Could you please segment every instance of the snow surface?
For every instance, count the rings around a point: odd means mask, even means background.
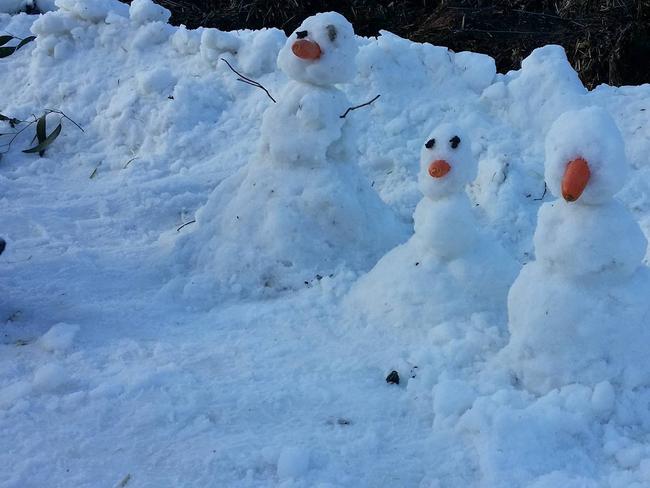
[[[62,133],[41,158],[20,152],[29,146],[34,133],[26,129],[0,161],[0,233],[8,242],[0,261],[2,337],[0,375],[0,485],[8,487],[75,486],[179,487],[184,486],[646,487],[650,485],[650,391],[644,383],[645,364],[636,361],[639,372],[622,380],[607,373],[587,378],[553,378],[557,385],[538,387],[517,376],[501,352],[511,339],[505,309],[485,313],[471,300],[453,312],[441,304],[441,316],[423,316],[421,305],[402,302],[404,312],[419,322],[398,328],[388,317],[359,321],[342,306],[364,268],[344,265],[298,289],[262,299],[205,289],[206,270],[190,260],[230,237],[200,232],[199,219],[217,199],[234,205],[238,195],[247,214],[254,216],[262,196],[246,201],[235,181],[253,168],[266,133],[262,125],[282,103],[292,103],[291,81],[275,62],[287,39],[279,30],[224,32],[168,26],[165,12],[143,0],[130,7],[113,0],[55,0],[59,10],[38,16],[0,14],[0,29],[16,36],[38,35],[36,40],[0,62],[0,113],[24,119],[47,108],[62,110],[85,129],[83,133],[64,118]],[[518,70],[498,75],[489,57],[408,41],[384,31],[378,38],[356,38],[356,73],[347,84],[324,88],[343,104],[358,105],[382,94],[371,106],[352,111],[345,120],[344,150],[354,174],[407,224],[422,196],[418,184],[421,148],[434,128],[447,122],[463,128],[478,167],[476,179],[458,197],[493,245],[501,245],[504,257],[488,264],[498,268],[516,260],[527,274],[535,266],[533,238],[540,206],[568,206],[545,190],[545,142],[548,130],[563,112],[597,105],[609,113],[620,130],[631,169],[622,189],[607,205],[648,234],[650,227],[650,86],[585,89],[557,45],[535,50]],[[647,318],[633,315],[643,310],[646,270],[636,249],[632,276],[572,285],[566,276],[548,273],[522,306],[534,312],[541,291],[566,292],[578,305],[585,296],[606,296],[580,324],[619,316],[611,348],[642,356]],[[269,232],[268,241],[313,259],[301,245],[327,238],[323,235],[279,235]],[[323,163],[324,198],[353,184],[331,161]],[[220,57],[262,84],[279,100],[276,108],[263,91],[238,81]],[[610,249],[640,238],[606,231],[595,218],[591,228],[608,236]],[[242,257],[259,234],[236,236]],[[598,351],[605,339],[586,333],[582,345]],[[196,254],[178,255],[180,241],[192,237]],[[282,177],[269,170],[274,185],[303,179],[297,175]],[[388,237],[400,243],[412,234],[398,226]],[[392,370],[400,372],[400,385],[387,385],[383,378]],[[373,266],[370,249],[360,248],[357,257]],[[616,137],[606,128],[601,138],[608,144]],[[59,120],[54,113],[48,117],[48,133]],[[394,280],[409,278],[396,268]],[[576,333],[569,327],[557,339]]]

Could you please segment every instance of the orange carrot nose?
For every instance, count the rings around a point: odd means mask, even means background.
[[[444,176],[451,170],[451,166],[444,160],[436,160],[429,165],[428,171],[430,176],[434,178],[440,178]]]
[[[588,163],[582,158],[578,158],[569,162],[566,167],[562,180],[561,188],[563,197],[566,201],[571,202],[575,201],[580,197],[587,185],[591,175]]]
[[[315,60],[320,58],[321,54],[321,50],[319,44],[315,42],[305,39],[300,39],[293,43],[292,48],[293,53],[298,57],[304,60]]]

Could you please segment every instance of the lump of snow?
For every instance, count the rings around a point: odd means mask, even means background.
[[[238,53],[237,57],[239,66],[243,72],[252,76],[258,76],[265,73],[271,72],[275,69],[277,56],[279,51],[286,41],[286,37],[283,32],[278,29],[264,29],[255,33],[251,41],[244,43]]]
[[[137,77],[139,90],[143,94],[151,94],[156,93],[168,95],[172,93],[177,80],[168,68],[157,68],[155,69],[138,75]]]
[[[280,479],[294,478],[298,478],[304,475],[308,471],[310,456],[309,450],[299,447],[286,447],[281,450],[277,465],[277,474]]]
[[[587,90],[582,84],[578,75],[570,64],[562,46],[549,45],[534,50],[528,57],[524,59],[520,70],[510,72],[498,79],[497,86],[488,86],[483,94],[483,100],[489,103],[493,110],[503,114],[505,120],[515,128],[526,143],[523,149],[525,157],[524,161],[530,160],[534,163],[541,162],[540,156],[543,150],[543,136],[557,117],[567,110],[582,108],[586,103]]]
[[[216,64],[223,53],[227,52],[236,53],[240,46],[240,41],[235,35],[212,28],[209,28],[202,31],[200,43],[200,51],[203,59],[214,64]]]
[[[199,52],[201,41],[201,34],[199,30],[189,30],[183,25],[181,25],[172,36],[171,39],[172,46],[181,54],[190,55]]]
[[[168,9],[156,4],[151,0],[133,0],[130,5],[129,12],[130,19],[137,25],[143,25],[147,23],[160,21],[159,22],[167,23],[172,13]]]
[[[37,369],[34,374],[33,383],[34,388],[43,391],[53,391],[58,389],[62,386],[67,383],[68,379],[67,373],[60,365],[53,363],[49,363]]]
[[[62,323],[58,323],[50,328],[44,335],[39,338],[38,345],[43,349],[51,352],[68,350],[73,342],[75,336],[79,330],[79,326],[77,325]]]
[[[42,43],[44,38],[47,36],[53,36],[67,34],[75,27],[77,23],[74,18],[62,11],[55,11],[39,17],[34,23],[31,28],[32,33],[38,37],[37,43]]]
[[[433,390],[433,409],[436,416],[448,417],[454,415],[460,415],[465,411],[471,407],[476,397],[476,393],[472,387],[464,381],[460,380],[450,380],[444,379],[437,384]]]
[[[612,412],[615,406],[616,397],[614,388],[609,381],[602,381],[595,386],[591,399],[592,407],[596,412],[604,416],[605,416]]]
[[[84,20],[96,23],[103,21],[112,12],[125,17],[128,15],[128,5],[112,0],[56,0],[55,3],[62,11]]]
[[[0,389],[0,408],[9,408],[13,405],[20,399],[28,395],[32,390],[32,385],[26,381],[19,381],[10,385]]]
[[[494,81],[496,74],[496,67],[495,60],[488,55],[464,51],[463,52],[455,53],[453,57],[454,63],[459,69],[462,77],[475,92],[480,93]]]

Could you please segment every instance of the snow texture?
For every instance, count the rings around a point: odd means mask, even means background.
[[[42,156],[21,152],[32,144],[33,126],[0,149],[0,233],[8,245],[0,259],[0,465],[0,487],[197,487],[445,487],[536,488],[575,487],[642,488],[650,485],[650,390],[645,363],[648,283],[643,233],[650,231],[650,86],[584,88],[560,46],[546,46],[531,53],[517,70],[501,75],[488,56],[408,41],[383,30],[377,38],[357,38],[334,13],[306,21],[307,41],[319,39],[320,62],[291,59],[291,69],[277,69],[279,51],[290,56],[298,36],[275,29],[226,32],[170,26],[164,10],[142,0],[129,6],[116,0],[56,0],[55,10],[42,15],[0,13],[0,29],[22,38],[34,34],[37,39],[0,61],[0,113],[26,120],[48,108],[62,110],[85,130],[63,118],[61,134]],[[571,204],[559,197],[557,174],[578,152],[592,166],[592,185]],[[462,127],[456,151],[444,145],[451,134],[437,135],[435,151],[424,148],[434,128]],[[437,183],[424,173],[434,158],[444,157],[454,168]],[[240,82],[222,58],[243,74],[263,84],[278,101],[275,105],[262,90]],[[523,265],[510,294],[510,325],[506,312],[506,291]],[[346,109],[379,96],[375,102],[339,118]],[[384,382],[391,370],[399,371],[400,385]],[[59,122],[58,114],[47,115],[48,134]],[[424,198],[418,176],[435,192]],[[354,314],[345,306],[353,295],[359,300]],[[277,288],[260,285],[265,276],[273,277]],[[339,26],[331,46],[327,25]],[[545,183],[545,166],[557,164]],[[0,121],[0,134],[14,130]]]

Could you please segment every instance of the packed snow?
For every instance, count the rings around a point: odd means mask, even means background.
[[[48,110],[46,132],[63,129],[42,155],[21,152],[36,145],[36,124],[0,120],[0,185],[0,235],[7,243],[0,257],[0,441],[1,487],[75,486],[166,487],[190,486],[375,487],[650,487],[650,369],[645,358],[650,316],[646,238],[650,229],[650,86],[585,89],[559,45],[534,50],[518,70],[500,75],[489,56],[411,42],[384,31],[376,38],[359,38],[345,19],[333,12],[310,17],[288,37],[278,29],[225,31],[170,26],[168,11],[150,0],[57,0],[53,2],[0,0],[0,31],[19,40],[35,34],[36,39],[0,61],[0,114],[31,122]],[[27,7],[40,7],[42,15],[17,13]]]

